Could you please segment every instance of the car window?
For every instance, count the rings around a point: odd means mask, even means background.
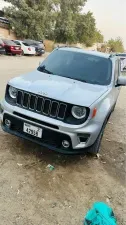
[[[38,41],[26,39],[25,38],[24,43],[29,44],[25,46],[33,46],[37,47],[42,48],[44,47],[43,43]]]
[[[31,45],[37,47],[39,46],[35,43],[34,43]]]
[[[116,85],[119,75],[119,62],[120,61],[116,60],[115,65],[115,83]]]
[[[24,42],[21,42],[23,43],[23,45],[28,46],[30,45]]]
[[[37,44],[39,48],[43,48],[44,44],[43,46],[43,43],[39,43]]]
[[[34,41],[32,40],[28,40],[26,39],[23,41],[29,45],[33,45],[34,43]]]
[[[63,50],[54,50],[49,56],[41,65],[38,69],[39,71],[56,75],[69,78],[80,81],[89,83],[102,85],[106,85],[110,84],[111,80],[112,68],[112,63],[110,59],[104,58],[97,56],[89,54],[85,54],[85,53]]]
[[[15,44],[20,45],[21,45],[20,42],[16,41],[14,41]]]
[[[124,72],[126,69],[126,58],[122,57],[124,58],[120,58],[120,62],[121,72]]]
[[[7,40],[3,39],[3,41],[6,45],[15,46],[16,44],[12,41],[11,40]]]

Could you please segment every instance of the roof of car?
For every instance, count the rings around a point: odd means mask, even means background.
[[[76,52],[84,53],[89,55],[93,55],[105,58],[109,58],[113,55],[109,54],[96,51],[90,51],[86,50],[76,47],[59,47],[60,50],[62,50]]]
[[[21,40],[15,40],[13,41],[24,42]]]

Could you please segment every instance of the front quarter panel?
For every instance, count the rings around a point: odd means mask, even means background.
[[[116,103],[120,90],[120,88],[116,88],[115,85],[115,59],[112,59],[112,78],[111,83],[108,87],[108,91],[103,95],[94,103],[92,104],[90,108],[91,110],[90,118],[92,118],[92,113],[94,108],[98,109],[97,110],[96,116],[92,119],[95,120],[97,122],[99,122],[103,124],[106,118],[110,116],[112,112],[113,108]]]
[[[112,110],[114,104],[112,96],[112,88],[109,88],[107,92],[108,93],[106,93],[93,104],[92,104],[90,108],[91,108],[91,111],[90,118],[92,118],[93,109],[96,108],[97,110],[96,116],[92,119],[95,120],[95,121],[100,123],[103,124],[106,118],[111,114]]]

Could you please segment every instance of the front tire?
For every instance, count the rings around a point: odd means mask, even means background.
[[[38,54],[36,55],[38,56],[42,56],[42,53]]]
[[[102,139],[104,134],[104,131],[108,121],[108,118],[104,123],[100,132],[94,144],[91,146],[87,148],[87,152],[92,154],[95,155],[99,153]]]

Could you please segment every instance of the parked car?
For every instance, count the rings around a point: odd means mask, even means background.
[[[22,41],[18,40],[13,40],[15,44],[21,46],[22,51],[22,55],[35,55],[36,51],[35,52],[35,47],[30,46],[26,43]]]
[[[126,53],[118,53],[120,54],[116,54],[120,57],[121,63],[121,70],[122,72],[126,72]]]
[[[6,53],[5,50],[4,43],[0,38],[0,54],[5,54]]]
[[[22,54],[22,50],[20,46],[14,43],[13,41],[5,39],[2,39],[3,43],[4,41],[4,45],[6,53],[6,54],[17,55],[15,54],[20,55]]]
[[[118,96],[120,91],[120,87],[126,85],[126,79],[124,76],[120,76],[120,62],[119,57],[94,51],[85,51],[82,49],[64,47],[55,49],[42,63],[35,71],[29,73],[13,79],[8,82],[6,89],[5,99],[1,102],[2,123],[2,127],[5,132],[24,138],[37,143],[41,145],[60,152],[69,154],[74,153],[90,152],[95,154],[99,152],[100,145],[105,128],[110,116],[114,110]]]
[[[38,41],[27,39],[23,41],[25,42],[23,43],[27,43],[30,47],[31,46],[35,47],[36,55],[40,56],[45,53],[45,47],[42,41]]]
[[[4,17],[0,17],[0,22],[4,23],[5,24],[10,24],[9,20],[8,19]]]
[[[126,53],[118,53],[116,54],[120,57],[125,57],[126,59]]]

